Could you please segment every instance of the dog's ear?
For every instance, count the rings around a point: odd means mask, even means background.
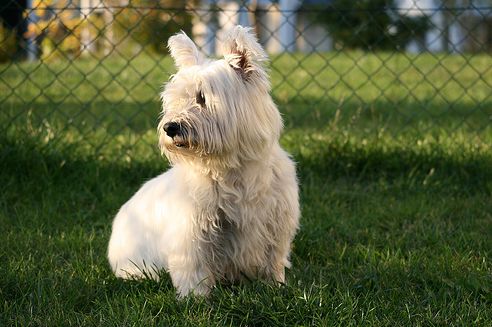
[[[234,26],[225,36],[223,42],[223,48],[224,58],[241,76],[245,80],[249,80],[254,73],[263,71],[263,63],[269,59],[259,43],[251,28],[239,26]]]
[[[191,66],[196,65],[203,63],[204,59],[204,55],[200,52],[192,40],[183,32],[177,34],[170,37],[168,41],[168,47],[177,67],[179,68]]]

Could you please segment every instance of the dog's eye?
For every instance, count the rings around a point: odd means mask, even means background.
[[[197,91],[196,98],[196,103],[200,105],[201,107],[205,107],[206,102],[203,94],[200,90],[198,93]]]

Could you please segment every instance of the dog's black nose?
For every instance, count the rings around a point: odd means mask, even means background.
[[[174,122],[167,122],[163,127],[164,130],[168,136],[172,138],[173,137],[178,134],[180,130],[180,126],[178,123]]]

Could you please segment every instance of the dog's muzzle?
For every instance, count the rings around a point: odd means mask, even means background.
[[[181,130],[180,124],[179,124],[175,122],[167,122],[163,127],[164,130],[169,137],[173,138],[180,133],[180,128]]]
[[[169,137],[173,140],[173,144],[177,147],[187,147],[188,143],[186,139],[186,131],[182,125],[182,124],[175,122],[166,122],[168,123],[164,124],[163,128],[168,137]]]

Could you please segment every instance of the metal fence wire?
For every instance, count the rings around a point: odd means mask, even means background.
[[[155,131],[160,110],[159,95],[163,84],[175,70],[166,48],[167,38],[180,30],[185,31],[206,55],[220,57],[220,41],[224,31],[236,24],[252,26],[270,56],[269,68],[272,82],[272,94],[284,117],[286,127],[293,131],[329,129],[343,133],[349,132],[364,138],[388,133],[396,140],[450,139],[454,142],[474,143],[489,146],[492,141],[492,1],[403,1],[370,0],[349,2],[339,0],[327,1],[269,0],[243,1],[75,0],[20,1],[6,0],[0,6],[0,132],[9,135],[35,136],[49,148],[60,144],[75,145],[78,150],[104,157],[123,155],[130,159],[149,149],[156,150]]]

